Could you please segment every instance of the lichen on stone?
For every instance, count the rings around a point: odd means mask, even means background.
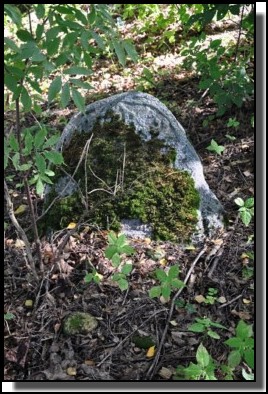
[[[88,209],[87,217],[94,226],[120,231],[122,219],[138,219],[142,222],[150,225],[155,239],[178,241],[189,240],[196,227],[200,197],[193,180],[188,172],[174,168],[174,163],[176,159],[176,150],[157,137],[158,133],[151,129],[151,140],[144,141],[135,131],[134,127],[127,125],[117,116],[112,114],[107,114],[105,122],[97,121],[92,130],[93,135],[87,152],[84,157],[74,178],[78,186],[77,190],[72,194],[59,199],[54,205],[48,214],[46,221],[53,228],[66,226],[72,221],[77,222],[83,213]],[[77,131],[63,152],[67,173],[72,174],[80,160],[84,147],[92,134]],[[57,193],[54,189],[49,195],[48,205]]]

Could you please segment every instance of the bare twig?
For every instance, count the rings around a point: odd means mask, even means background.
[[[27,237],[24,231],[20,225],[19,224],[16,218],[14,213],[13,204],[9,195],[8,187],[5,180],[4,181],[4,189],[7,206],[8,213],[12,223],[18,232],[23,241],[24,242],[27,256],[34,278],[38,281],[39,281],[39,279],[36,271],[35,264],[32,254],[30,245]]]
[[[229,305],[237,300],[242,297],[242,294],[241,294],[237,296],[228,302],[219,306],[218,309],[225,307]]]
[[[154,375],[157,364],[160,357],[161,351],[164,344],[169,325],[171,320],[175,305],[175,302],[178,297],[181,293],[183,291],[184,287],[180,288],[174,296],[172,300],[165,328],[163,332],[161,340],[155,357],[146,375],[147,379],[150,380]],[[205,252],[207,250],[207,246],[205,245],[193,262],[184,280],[184,284],[186,285],[193,270],[200,258]]]

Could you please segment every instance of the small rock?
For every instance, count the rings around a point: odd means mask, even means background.
[[[89,333],[97,327],[98,323],[97,321],[91,314],[87,313],[80,312],[76,312],[67,317],[65,321],[64,320],[63,330],[66,335],[88,334]]]

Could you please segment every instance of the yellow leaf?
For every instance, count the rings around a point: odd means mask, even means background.
[[[146,354],[146,358],[147,357],[149,358],[154,356],[155,354],[155,346],[151,346],[148,350]]]
[[[73,222],[69,223],[69,225],[67,227],[67,229],[74,229],[75,228],[77,224]]]
[[[68,367],[66,371],[69,376],[75,376],[77,373],[76,368],[72,367]]]
[[[14,213],[17,215],[24,213],[26,211],[27,205],[23,204],[19,206]]]
[[[201,303],[205,301],[205,297],[202,295],[198,295],[195,297],[195,301],[198,301],[196,302]]]
[[[33,300],[29,299],[28,298],[25,302],[25,306],[31,308],[33,305]]]
[[[245,304],[249,304],[252,302],[250,300],[243,298],[243,303]]]
[[[159,263],[161,264],[159,265],[165,266],[167,262],[168,261],[164,258],[162,258],[163,259],[160,259]]]
[[[219,297],[217,300],[218,302],[223,304],[226,303],[226,298],[223,296]]]

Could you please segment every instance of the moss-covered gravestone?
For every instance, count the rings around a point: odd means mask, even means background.
[[[197,154],[187,138],[184,129],[168,109],[159,100],[148,94],[137,92],[129,92],[112,96],[88,105],[84,114],[80,113],[73,117],[65,128],[56,149],[62,151],[66,165],[63,172],[58,171],[54,185],[46,190],[45,202],[46,206],[57,196],[61,196],[46,215],[46,225],[56,229],[64,227],[69,223],[78,221],[82,214],[92,225],[101,228],[120,230],[129,236],[151,236],[157,239],[169,240],[179,242],[201,240],[223,226],[222,221],[223,208],[214,194],[209,188],[204,178],[202,165]]]

